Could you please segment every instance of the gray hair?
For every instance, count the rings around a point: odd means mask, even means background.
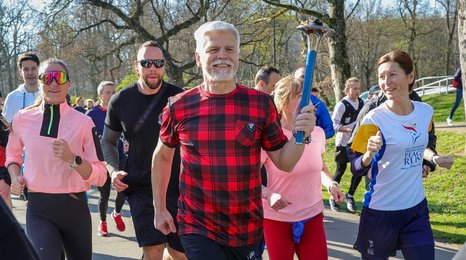
[[[202,50],[205,44],[205,36],[208,32],[217,31],[227,31],[231,32],[235,35],[237,48],[239,54],[240,48],[240,37],[239,33],[236,28],[232,24],[221,21],[210,21],[212,22],[207,22],[202,25],[195,31],[194,35],[196,42],[196,52],[200,53]]]
[[[100,95],[103,93],[104,86],[111,85],[115,85],[114,82],[110,81],[104,81],[100,82],[100,83],[97,88],[97,94]]]

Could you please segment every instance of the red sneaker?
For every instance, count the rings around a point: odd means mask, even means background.
[[[114,211],[112,211],[111,215],[113,218],[116,224],[117,229],[121,232],[125,231],[125,225],[122,219],[122,217],[123,213],[117,213]]]
[[[101,221],[98,229],[98,235],[102,237],[108,237],[109,233],[108,235],[107,222],[105,221]]]

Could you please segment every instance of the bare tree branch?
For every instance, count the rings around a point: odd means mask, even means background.
[[[253,21],[253,23],[269,22],[285,13],[286,12],[289,10],[285,8],[283,8],[281,9],[275,13],[267,17],[264,17]]]
[[[360,0],[357,0],[357,1],[350,12],[349,13],[345,18],[347,20],[352,16],[358,6],[360,2]]]
[[[278,1],[272,0],[263,0],[263,2],[267,3],[274,6],[285,8],[289,10],[291,10],[304,14],[310,15],[315,17],[321,20],[328,25],[331,25],[331,20],[329,16],[320,12],[315,11],[289,4],[283,4]]]
[[[155,37],[148,32],[140,23],[139,18],[143,13],[143,7],[140,2],[140,0],[137,1],[136,9],[131,17],[127,16],[123,11],[110,3],[105,2],[100,0],[87,0],[91,5],[100,7],[107,10],[111,11],[126,23],[128,27],[132,28],[140,37],[146,40],[155,40]],[[148,3],[145,0],[144,3]]]

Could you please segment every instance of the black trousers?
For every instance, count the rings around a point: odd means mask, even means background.
[[[340,183],[341,179],[345,172],[347,167],[347,165],[349,162],[348,154],[347,153],[346,146],[337,146],[336,148],[335,155],[336,169],[333,178],[333,180],[339,183]],[[356,177],[352,176],[351,181],[350,187],[348,191],[349,196],[350,195],[354,195],[355,192],[360,182],[361,182],[362,176]]]

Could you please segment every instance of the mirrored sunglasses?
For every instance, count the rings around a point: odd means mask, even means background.
[[[43,84],[48,85],[52,84],[52,83],[55,78],[55,82],[59,85],[62,85],[67,83],[69,79],[68,75],[65,72],[61,71],[49,71],[51,72],[46,72],[39,75],[39,79]]]
[[[157,68],[161,68],[165,65],[165,61],[162,59],[144,59],[139,61],[140,65],[145,68],[149,68],[153,65]]]

